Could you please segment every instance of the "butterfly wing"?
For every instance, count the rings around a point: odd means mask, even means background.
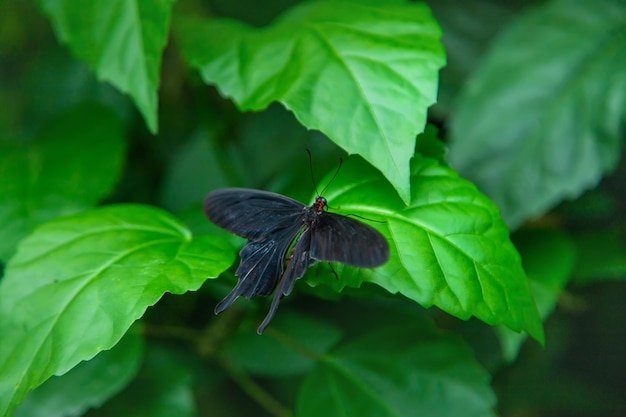
[[[310,255],[311,237],[310,229],[305,229],[300,235],[296,243],[293,248],[292,256],[276,290],[268,313],[263,321],[257,330],[258,333],[261,334],[273,318],[280,302],[283,297],[289,295],[293,289],[296,280],[302,277],[306,271],[315,261]]]
[[[239,295],[249,298],[258,295],[266,296],[272,293],[279,277],[282,271],[281,250],[277,241],[272,240],[261,242],[249,242],[244,246],[240,252],[240,264],[235,273],[242,283]],[[263,276],[267,279],[262,280]]]
[[[265,242],[248,242],[240,252],[241,262],[235,274],[239,277],[237,285],[231,291],[215,308],[215,313],[219,314],[231,305],[237,297],[242,296],[250,298],[258,294],[266,295],[271,294],[275,287],[280,273],[281,267],[276,261],[281,259],[276,256],[277,248],[275,240]]]
[[[235,234],[253,241],[262,241],[275,238],[276,234],[286,229],[291,229],[297,224],[299,228],[302,223],[303,213],[307,208],[304,204],[285,196],[270,192],[240,188],[227,188],[216,190],[209,194],[204,202],[204,210],[208,218],[217,225]]]
[[[338,262],[358,267],[376,267],[385,263],[389,257],[389,245],[384,236],[373,227],[351,218],[333,213],[323,212],[314,219],[312,224],[311,247],[310,256],[316,260]]]
[[[204,210],[208,218],[217,225],[249,240],[240,253],[241,262],[235,274],[239,277],[237,285],[215,308],[215,313],[220,313],[231,305],[238,296],[250,298],[256,295],[267,295],[271,294],[284,270],[284,262],[287,251],[303,224],[303,213],[307,207],[296,200],[270,192],[239,188],[227,188],[213,191],[204,201]]]
[[[280,277],[283,273],[284,260],[291,243],[299,231],[296,226],[291,229],[281,230],[275,234],[273,239],[259,242],[249,241],[240,252],[241,263],[235,273],[239,279],[237,284],[233,289],[215,308],[215,313],[219,314],[227,308],[240,296],[251,298],[257,295],[270,295],[274,290]]]

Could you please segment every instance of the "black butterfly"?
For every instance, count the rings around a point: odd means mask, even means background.
[[[240,252],[241,262],[235,274],[239,277],[237,285],[215,308],[215,313],[219,314],[231,305],[238,296],[249,298],[258,295],[269,295],[277,288],[269,312],[257,330],[260,335],[273,317],[281,298],[290,294],[296,282],[315,261],[334,261],[358,267],[378,267],[389,259],[389,247],[385,238],[372,227],[349,217],[327,212],[327,200],[319,195],[310,207],[290,198],[270,192],[239,188],[227,188],[214,191],[204,201],[204,210],[208,218],[217,225],[235,234],[248,239],[247,243]]]

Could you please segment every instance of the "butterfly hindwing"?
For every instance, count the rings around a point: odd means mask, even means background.
[[[349,217],[327,212],[318,215],[312,226],[311,247],[311,257],[319,261],[338,262],[358,267],[375,267],[383,264],[389,259],[389,247],[385,238],[375,228]]]
[[[216,315],[231,305],[238,296],[243,296],[247,298],[251,298],[256,295],[268,295],[273,292],[280,277],[283,273],[284,260],[291,244],[299,229],[296,224],[287,229],[282,229],[274,233],[273,238],[258,242],[249,241],[240,252],[241,263],[235,273],[238,278],[238,283],[233,289],[215,308]]]
[[[240,295],[247,298],[251,298],[257,295],[268,295],[272,293],[279,278],[282,273],[282,262],[280,261],[279,246],[278,242],[272,240],[261,242],[249,242],[244,246],[240,252],[240,264],[235,273],[242,283]]]
[[[300,235],[292,250],[292,256],[289,258],[288,265],[278,284],[268,313],[258,329],[258,333],[261,334],[272,319],[282,298],[290,294],[295,284],[295,281],[302,277],[306,271],[315,261],[310,255],[311,235],[311,231],[307,227]]]

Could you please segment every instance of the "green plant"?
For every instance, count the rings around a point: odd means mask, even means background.
[[[0,259],[4,265],[0,289],[0,415],[44,416],[87,415],[222,415],[485,416],[529,406],[510,397],[518,387],[499,378],[513,370],[526,335],[530,352],[544,344],[543,323],[560,301],[570,312],[578,299],[564,288],[626,277],[626,258],[618,186],[596,187],[601,178],[618,166],[626,111],[626,4],[620,0],[555,0],[517,10],[512,3],[441,1],[428,5],[399,0],[238,2],[66,0],[0,1],[0,74],[5,81],[0,88]],[[316,264],[298,284],[262,337],[255,332],[268,299],[241,300],[216,318],[212,308],[232,287],[242,241],[207,222],[200,201],[214,187],[241,186],[274,190],[309,203],[314,198],[305,148],[313,150],[315,173],[333,172],[340,156],[346,157],[343,168],[324,194],[334,212],[364,216],[389,239],[391,261],[375,270],[335,266],[337,280],[326,264]],[[625,404],[610,392],[597,403],[585,395],[594,388],[583,387],[570,404],[580,412],[614,411]],[[513,373],[543,379],[549,372]],[[493,374],[500,403],[490,382]],[[555,408],[567,414],[567,403]]]

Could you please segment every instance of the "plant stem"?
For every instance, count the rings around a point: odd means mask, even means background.
[[[262,407],[271,414],[277,417],[291,417],[292,412],[277,400],[264,389],[245,372],[242,371],[235,368],[225,360],[220,360],[219,362],[227,374],[239,385],[241,389],[253,399]]]

